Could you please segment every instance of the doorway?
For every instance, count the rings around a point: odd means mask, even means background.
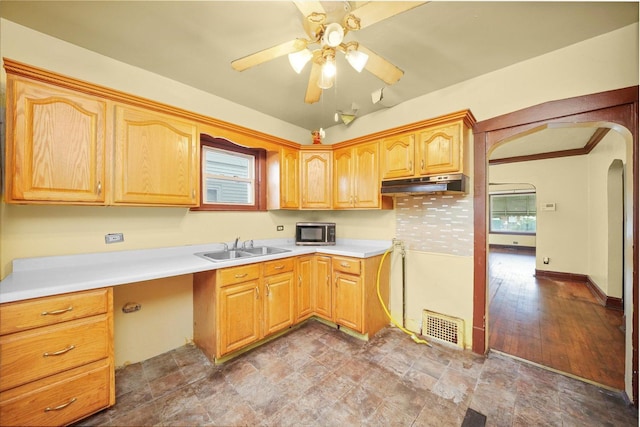
[[[476,353],[484,353],[488,350],[487,306],[487,285],[488,239],[486,226],[487,222],[487,192],[488,178],[487,163],[488,155],[497,144],[524,132],[545,124],[570,123],[610,123],[612,128],[624,136],[628,146],[625,200],[624,281],[627,285],[624,306],[626,318],[625,331],[625,392],[638,405],[638,313],[636,309],[638,298],[638,244],[638,163],[638,86],[547,103],[477,123],[474,129],[474,209],[475,213],[474,250],[475,254],[474,285],[473,348]]]

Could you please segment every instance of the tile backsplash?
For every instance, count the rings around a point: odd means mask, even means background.
[[[396,196],[396,237],[404,241],[406,249],[411,250],[448,254],[462,256],[473,256],[473,235],[474,231],[473,218],[473,195],[446,195],[426,194],[419,195]]]

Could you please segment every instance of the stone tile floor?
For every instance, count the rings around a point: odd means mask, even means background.
[[[288,334],[221,365],[215,367],[198,348],[188,345],[116,371],[116,405],[78,423],[77,425],[122,426],[163,425],[196,426],[461,426],[468,408],[486,415],[486,426],[638,426],[638,411],[627,404],[619,394],[494,353],[486,357],[436,344],[431,347],[416,344],[397,328],[386,328],[368,342],[361,341],[312,319]]]

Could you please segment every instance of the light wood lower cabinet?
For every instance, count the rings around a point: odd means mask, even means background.
[[[314,276],[316,281],[316,285],[314,294],[315,298],[314,305],[314,313],[318,316],[328,320],[333,320],[332,288],[331,283],[331,267],[332,261],[330,256],[316,255],[315,258],[315,267]]]
[[[293,325],[295,319],[294,306],[294,258],[287,258],[263,263],[264,303],[264,336],[270,335]]]
[[[295,321],[298,322],[302,321],[313,315],[314,311],[313,293],[315,288],[315,284],[313,280],[315,256],[313,255],[308,255],[306,256],[301,256],[296,259],[296,272],[297,278],[295,286],[296,286],[296,293]]]
[[[211,359],[219,359],[254,343],[267,336],[292,325],[294,321],[294,258],[285,259],[222,269],[194,274],[194,341]]]
[[[333,296],[334,322],[347,327],[362,334],[372,335],[390,323],[378,298],[377,285],[377,274],[382,257],[382,255],[363,259],[359,258],[332,256],[334,291]],[[384,303],[388,308],[389,300],[389,258],[386,257],[382,266],[380,277],[380,294]]]
[[[0,417],[3,425],[62,425],[71,423],[115,404],[113,341],[113,297],[111,288],[102,289],[4,304],[0,306]]]
[[[376,276],[381,256],[364,259],[323,255],[305,255],[194,274],[193,302],[194,306],[194,341],[212,360],[217,361],[232,357],[240,351],[313,316],[317,316],[365,335],[372,335],[390,323],[377,297],[376,286]],[[386,305],[389,301],[389,261],[387,257],[382,267],[380,284],[381,294]]]

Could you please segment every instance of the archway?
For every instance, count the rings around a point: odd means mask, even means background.
[[[638,301],[638,187],[638,86],[628,88],[550,102],[480,122],[474,126],[474,305],[473,328],[473,351],[482,354],[486,353],[488,336],[486,328],[487,298],[487,189],[488,182],[487,171],[487,154],[495,144],[521,133],[546,124],[561,123],[605,122],[614,124],[616,130],[629,136],[630,144],[629,160],[632,164],[632,176],[628,177],[629,189],[625,197],[627,209],[630,214],[625,224],[626,247],[625,256],[627,268],[625,268],[625,280],[632,285],[625,299],[625,311],[630,314],[627,323],[627,359],[626,364],[627,378],[631,378],[631,384],[626,385],[626,392],[632,395],[633,403],[638,406],[638,311],[636,306]]]

